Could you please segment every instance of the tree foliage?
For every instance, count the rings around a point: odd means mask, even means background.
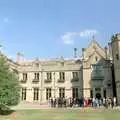
[[[1,106],[8,106],[17,105],[19,103],[20,93],[20,88],[18,79],[14,72],[11,70],[9,65],[8,64],[7,60],[4,58],[6,57],[0,56],[0,111],[3,107]]]

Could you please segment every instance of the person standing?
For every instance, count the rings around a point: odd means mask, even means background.
[[[116,105],[116,97],[114,97],[113,100],[114,108]]]
[[[51,107],[53,107],[53,98],[51,98]]]

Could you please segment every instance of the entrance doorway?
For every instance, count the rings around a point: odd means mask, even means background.
[[[101,99],[101,94],[100,93],[96,93],[96,97],[97,99]]]

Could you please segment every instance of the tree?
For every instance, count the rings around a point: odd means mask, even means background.
[[[7,59],[2,55],[0,55],[0,112],[4,110],[6,109],[4,108],[8,108],[13,105],[17,105],[19,103],[20,93],[20,88],[18,79],[14,72],[11,71],[13,70],[11,70],[9,65],[8,64]]]

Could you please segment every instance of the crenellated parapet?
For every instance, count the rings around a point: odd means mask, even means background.
[[[120,40],[120,33],[115,33],[117,34],[112,35],[111,39],[112,41],[119,40]]]

